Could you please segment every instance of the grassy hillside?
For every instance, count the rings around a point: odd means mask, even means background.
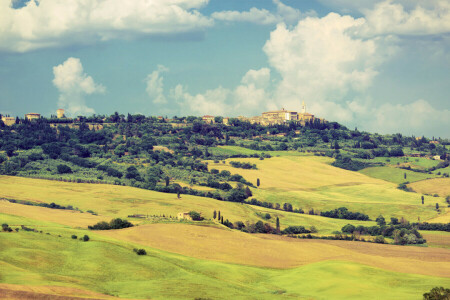
[[[269,154],[272,156],[298,156],[306,154],[296,151],[266,151],[254,150],[247,148],[236,146],[220,146],[216,147],[209,147],[208,150],[212,155],[219,156],[243,155],[252,155],[254,154],[261,155],[262,153]]]
[[[387,166],[381,167],[371,167],[363,169],[359,171],[360,173],[371,177],[388,181],[394,183],[399,184],[405,182],[414,182],[422,180],[429,179],[437,177],[435,174],[421,173],[393,167]],[[406,178],[404,177],[406,173]]]
[[[421,204],[420,195],[399,190],[396,184],[373,178],[357,172],[348,171],[330,166],[331,158],[311,156],[297,157],[278,157],[262,160],[251,158],[237,158],[226,160],[231,161],[249,162],[257,165],[258,170],[247,170],[234,168],[228,164],[209,162],[209,169],[228,170],[233,173],[238,173],[248,180],[255,183],[259,177],[261,183],[260,188],[252,190],[255,198],[259,200],[282,204],[288,202],[305,210],[312,208],[320,211],[338,208],[344,206],[351,210],[366,213],[372,218],[376,218],[380,213],[387,217],[404,217],[414,222],[419,217],[423,220],[432,218],[438,215],[434,208],[434,202],[438,202],[444,206],[445,202],[443,198],[435,198],[432,206],[431,201],[425,201],[425,205]]]
[[[0,282],[9,284],[58,286],[83,289],[130,298],[174,299],[197,298],[226,299],[272,299],[280,297],[319,299],[379,299],[381,290],[384,298],[399,299],[421,299],[423,293],[435,286],[449,286],[450,266],[448,262],[448,250],[376,245],[366,248],[368,244],[322,241],[310,241],[270,238],[268,244],[283,251],[265,249],[258,244],[266,238],[248,235],[247,244],[260,249],[272,258],[283,257],[285,247],[294,247],[289,257],[302,261],[302,266],[288,269],[278,269],[247,266],[207,260],[172,253],[145,246],[148,256],[138,256],[132,251],[132,247],[143,247],[134,242],[122,241],[123,233],[110,238],[104,234],[43,223],[41,228],[45,233],[26,232],[0,233]],[[216,229],[218,232],[212,243],[203,242],[198,246],[202,249],[208,248],[211,254],[226,244],[222,240],[230,231]],[[184,243],[195,237],[183,235],[184,231],[174,227],[173,234]],[[88,242],[70,239],[71,234],[83,235],[87,233],[92,239]],[[247,256],[255,256],[257,261],[265,258],[256,252],[247,252]],[[13,221],[14,217],[0,214],[0,220]],[[197,230],[197,239],[208,239]],[[184,225],[196,229],[206,229],[202,227]],[[242,243],[236,247],[245,247]],[[420,268],[415,263],[420,261]],[[224,253],[228,256],[233,253]]]
[[[450,196],[450,178],[436,178],[434,179],[426,180],[413,183],[408,185],[410,187],[415,191],[419,193],[428,194],[432,195],[436,194],[442,197]]]
[[[5,201],[0,201],[0,207],[1,211],[14,215],[26,217],[33,219],[54,222],[76,227],[86,227],[103,220],[109,221],[112,217],[119,217],[123,218],[133,214],[176,216],[178,212],[195,210],[201,212],[205,218],[212,219],[214,209],[220,211],[224,218],[233,222],[238,221],[246,221],[255,222],[262,220],[275,226],[276,217],[280,218],[281,228],[292,225],[301,225],[307,227],[315,226],[321,234],[329,234],[334,231],[339,230],[345,225],[349,223],[356,225],[373,226],[374,222],[355,221],[326,218],[313,215],[299,214],[236,203],[220,201],[208,198],[184,195],[179,200],[175,194],[169,194],[123,186],[67,183],[63,182],[7,176],[0,176],[0,198],[5,198],[49,203],[53,202],[63,206],[71,205],[84,211],[91,210],[96,212],[99,216],[67,210],[59,210],[40,207],[26,206]],[[270,220],[261,219],[267,212],[272,216]],[[133,222],[152,222],[137,219]]]

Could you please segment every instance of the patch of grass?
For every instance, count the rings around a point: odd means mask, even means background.
[[[379,299],[381,293],[384,298],[407,299],[421,299],[423,293],[435,286],[449,286],[450,279],[436,276],[408,274],[385,270],[355,262],[328,260],[313,263],[307,260],[307,265],[289,269],[277,269],[253,267],[194,258],[170,253],[153,248],[146,248],[148,255],[138,256],[131,249],[140,247],[134,243],[128,243],[94,233],[90,233],[91,239],[88,243],[71,239],[69,233],[60,228],[62,235],[61,239],[53,233],[48,235],[31,232],[1,233],[0,244],[0,278],[1,283],[35,285],[54,285],[91,290],[107,294],[131,298],[173,299],[200,298],[223,299],[273,299],[277,297],[332,299]],[[304,253],[329,253],[336,258],[336,251],[340,248],[329,243],[293,240],[302,246]],[[448,262],[439,262],[440,268],[434,268],[434,272],[448,270]],[[365,260],[377,259],[375,255],[362,254],[353,256]],[[426,262],[416,269],[431,270],[434,262]],[[391,265],[400,258],[394,256],[386,260],[386,265]],[[440,249],[413,248],[409,247],[401,249],[420,251]],[[290,254],[302,261],[302,251]],[[85,230],[70,230],[80,236],[85,235]],[[210,246],[210,249],[220,249],[220,244]],[[371,245],[379,247],[390,247],[381,245]],[[274,240],[275,246],[281,242]]]
[[[386,166],[381,167],[372,167],[361,170],[359,172],[365,175],[375,178],[385,180],[390,182],[399,184],[405,182],[414,182],[427,179],[434,178],[437,176],[435,174],[421,173],[403,169],[392,167]],[[405,180],[404,174],[406,174],[406,178]]]

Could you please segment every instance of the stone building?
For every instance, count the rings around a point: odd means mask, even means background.
[[[27,113],[29,114],[25,114],[25,118],[29,120],[39,119],[41,116],[40,114],[36,113]]]
[[[208,124],[214,124],[215,122],[215,117],[210,115],[204,115],[202,118],[203,121]]]
[[[2,116],[1,119],[6,126],[10,126],[14,124],[15,124],[16,119],[14,117],[10,117]]]
[[[56,114],[57,112],[57,118],[60,119],[65,117],[65,113],[64,109],[57,109]]]
[[[177,219],[183,219],[192,220],[191,216],[190,216],[189,212],[181,212],[177,214]]]

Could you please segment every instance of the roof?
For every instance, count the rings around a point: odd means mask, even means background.
[[[25,115],[41,115],[38,113],[28,113]]]
[[[208,115],[204,115],[203,118],[211,118],[215,116]]]

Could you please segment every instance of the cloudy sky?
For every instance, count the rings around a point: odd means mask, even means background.
[[[282,108],[300,110],[301,101],[305,101],[309,112],[326,119],[340,122],[349,127],[381,133],[398,133],[450,138],[450,2],[446,0],[393,0],[389,1],[359,0],[135,0],[0,0],[0,113],[20,116],[28,112],[37,112],[48,116],[63,107],[72,117],[82,114],[141,113],[148,115],[194,115],[253,116],[270,109]]]

